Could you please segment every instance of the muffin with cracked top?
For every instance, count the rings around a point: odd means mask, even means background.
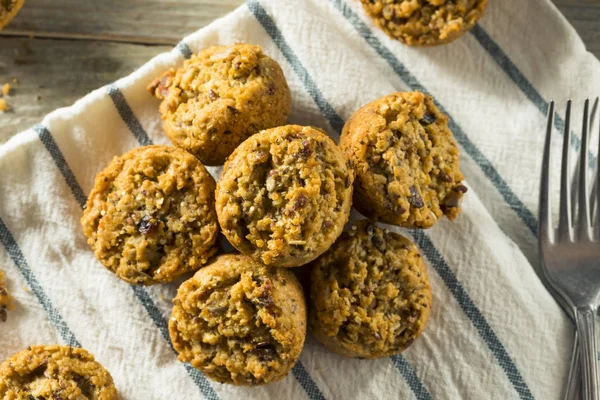
[[[444,215],[452,221],[460,213],[460,201],[467,188],[462,184],[463,176],[459,168],[459,152],[452,133],[448,127],[448,117],[436,107],[431,97],[419,92],[397,92],[379,99],[362,107],[348,120],[343,129],[340,146],[354,169],[356,175],[354,198],[354,205],[362,213],[372,219],[409,228],[430,228]]]
[[[413,46],[433,46],[448,43],[453,41],[472,28],[482,16],[487,6],[488,0],[361,0],[365,11],[385,33],[405,44]]]
[[[249,138],[237,148],[227,161],[217,184],[216,199],[217,216],[224,235],[241,253],[248,255],[268,265],[287,267],[299,266],[308,263],[324,252],[336,240],[348,219],[351,207],[353,175],[341,151],[327,135],[317,128],[289,125],[263,131]]]
[[[303,347],[306,333],[306,305],[300,284],[289,270],[266,266],[243,255],[222,255],[181,285],[176,296],[169,325],[170,336],[181,361],[190,363],[210,378],[218,382],[249,386],[261,385],[283,379],[295,364]]]
[[[378,358],[400,353],[411,345],[424,329],[428,321],[431,310],[432,296],[426,269],[417,247],[403,236],[384,230],[366,219],[358,222],[348,231],[323,255],[312,263],[309,327],[316,338],[332,351],[345,356],[367,358]]]
[[[91,354],[84,349],[55,345],[32,346],[11,356],[0,365],[0,399],[77,399],[118,400],[119,396],[110,373],[103,366],[97,362]]]
[[[215,182],[203,165],[193,156],[181,149],[165,146],[147,146],[135,149],[113,160],[96,178],[81,220],[83,230],[96,257],[108,269],[122,279],[132,284],[149,285],[168,282],[185,273],[197,270],[217,251],[218,226],[214,205]]]
[[[240,143],[253,134],[265,129],[281,125],[286,121],[291,109],[291,95],[283,72],[277,62],[263,53],[261,47],[247,44],[235,44],[228,46],[212,46],[191,57],[179,69],[171,69],[149,86],[149,91],[162,101],[159,109],[163,120],[165,132],[174,145],[185,149],[195,155],[206,165],[222,165],[226,159]]]

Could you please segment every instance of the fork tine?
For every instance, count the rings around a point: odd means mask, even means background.
[[[592,182],[592,187],[590,193],[590,217],[593,222],[598,216],[598,212],[597,208],[598,204],[598,193],[597,195],[598,187],[598,180],[600,177],[598,177],[598,168],[595,168],[594,175]],[[590,132],[590,141],[593,137],[591,132],[593,132],[596,114],[598,110],[600,99],[599,97],[596,97],[590,113],[589,124],[588,128]],[[594,217],[594,209],[596,213],[596,217]],[[597,155],[600,156],[600,154]]]
[[[580,177],[579,175],[578,195],[579,209],[577,225],[578,237],[581,238],[589,238],[590,222],[590,217],[588,191],[587,168],[588,170],[588,129],[589,107],[589,99],[585,99],[582,127],[581,144],[579,160],[580,160],[579,169]]]
[[[561,169],[560,207],[559,215],[558,234],[559,241],[572,241],[572,223],[571,206],[569,166],[570,144],[571,137],[570,132],[571,100],[568,100],[567,104],[563,140],[562,162]]]
[[[549,103],[547,128],[544,147],[542,167],[539,208],[538,227],[539,241],[542,242],[546,240],[551,243],[552,243],[554,239],[551,212],[549,183],[550,167],[551,140],[555,114],[554,111],[554,100]]]

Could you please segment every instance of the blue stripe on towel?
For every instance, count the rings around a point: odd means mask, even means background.
[[[344,121],[325,98],[313,79],[304,67],[283,36],[273,20],[266,12],[257,0],[249,0],[247,5],[273,41],[285,56],[287,60],[302,83],[305,89],[311,96],[323,115],[324,115],[333,129],[339,134],[344,126]]]
[[[37,134],[49,153],[50,153],[56,164],[63,176],[80,207],[84,206],[86,202],[86,197],[80,186],[79,186],[73,173],[67,164],[56,142],[48,130],[43,125],[36,125],[32,128]]]
[[[48,129],[38,124],[35,128],[64,178],[74,194],[78,203],[82,208],[86,201],[85,195],[82,200],[78,198],[76,193],[83,193],[81,187],[76,180],[72,171],[66,161],[64,156],[57,145]],[[140,142],[144,141],[148,144],[152,143],[139,123],[133,114],[122,93],[116,86],[111,85],[107,89],[111,98],[124,120],[130,128],[137,129],[137,133],[133,133]],[[145,288],[131,285],[132,290],[164,338],[173,350],[173,347],[168,334],[167,323]],[[186,364],[184,366],[192,379],[199,388],[206,399],[213,400],[219,400],[218,396],[205,377],[192,367]],[[54,144],[49,146],[47,143]]]
[[[106,90],[113,102],[122,119],[136,138],[140,145],[144,146],[153,144],[151,140],[133,113],[124,96],[120,90],[113,84],[106,86]]]
[[[533,396],[518,369],[512,360],[506,349],[481,312],[474,303],[447,263],[426,234],[420,230],[411,230],[411,234],[419,248],[423,251],[438,274],[447,286],[467,316],[471,321],[488,346],[494,356],[519,395],[521,399],[532,400]]]
[[[162,316],[160,311],[146,290],[139,286],[131,285],[132,288],[136,296],[147,312],[159,330],[171,349],[175,352],[175,350],[170,339],[167,322]],[[216,400],[220,399],[201,372],[186,362],[184,366],[189,375],[200,389],[206,399],[212,400]]]
[[[182,41],[176,45],[176,47],[183,56],[184,58],[189,59],[192,55],[193,53],[189,46],[184,42]]]
[[[289,45],[286,41],[278,27],[259,2],[255,0],[251,0],[246,3],[248,7],[281,51],[292,68],[304,85],[305,89],[313,99],[331,126],[339,134],[344,125],[344,121],[337,113],[330,103],[326,100],[307,70],[302,64]],[[429,394],[414,372],[414,371],[408,362],[405,360],[401,363],[393,362],[397,367],[401,368],[402,377],[410,376],[415,378],[418,383],[407,381],[418,400],[427,400],[430,398]],[[402,355],[398,357],[403,359]],[[418,390],[414,391],[417,386]],[[318,389],[315,384],[315,389]]]
[[[193,52],[191,49],[185,42],[181,41],[176,47],[183,56],[185,59],[189,59],[192,56]]]
[[[427,400],[431,400],[431,397],[427,390],[414,371],[408,362],[404,357],[397,355],[389,357],[394,365],[400,372],[408,384],[415,395],[417,399]]]
[[[297,362],[295,366],[293,367],[292,372],[295,377],[305,391],[308,396],[310,400],[324,400],[325,398],[316,384],[312,379],[310,375],[305,368],[301,362]]]
[[[488,53],[498,65],[509,77],[544,116],[546,115],[549,105],[533,85],[523,74],[502,49],[480,25],[475,25],[470,33]],[[555,120],[555,128],[562,134],[564,127],[564,121],[560,116],[556,115]],[[571,145],[578,151],[581,142],[579,137],[574,134],[571,137]],[[590,153],[590,165],[594,167],[596,156]]]
[[[58,311],[53,305],[51,301],[44,291],[36,277],[30,268],[22,252],[13,236],[10,232],[2,219],[0,217],[0,240],[11,258],[24,278],[31,290],[47,313],[50,321],[58,331],[64,342],[68,345],[74,347],[81,347],[74,334],[70,329]]]
[[[497,171],[493,165],[468,137],[443,106],[436,102],[440,110],[450,117],[449,126],[458,142],[479,166],[510,207],[512,208],[534,235],[537,235],[537,223],[535,215],[531,212],[512,190],[507,183]],[[414,90],[418,90],[424,93],[429,94],[426,88],[408,70],[387,47],[384,46],[370,29],[343,0],[330,0],[358,32],[363,39],[383,58],[403,81]]]

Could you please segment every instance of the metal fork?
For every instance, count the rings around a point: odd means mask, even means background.
[[[589,100],[585,101],[579,161],[579,175],[576,187],[577,208],[572,202],[570,175],[569,171],[571,102],[569,99],[567,105],[563,141],[559,216],[558,227],[554,228],[551,213],[549,184],[551,143],[554,119],[554,101],[550,105],[548,115],[548,124],[543,158],[539,212],[539,234],[540,252],[542,256],[542,270],[550,286],[558,292],[573,311],[580,342],[583,389],[583,399],[588,400],[598,400],[599,392],[597,374],[597,348],[595,338],[595,317],[600,299],[600,225],[600,212],[596,212],[596,217],[593,224],[590,196],[595,197],[595,204],[598,204],[600,186],[597,182],[594,194],[588,190],[588,134]],[[576,209],[577,217],[574,222]]]

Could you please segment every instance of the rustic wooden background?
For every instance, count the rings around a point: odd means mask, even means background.
[[[242,4],[242,0],[27,0],[25,6],[7,28],[0,32],[0,85],[16,78],[19,82],[13,84],[12,96],[7,99],[12,111],[0,114],[0,144],[6,141],[11,135],[40,121],[43,116],[56,108],[69,105],[90,91],[115,80],[129,73],[158,53],[168,50],[184,36],[200,28]],[[553,0],[581,35],[589,50],[600,57],[600,0]]]

